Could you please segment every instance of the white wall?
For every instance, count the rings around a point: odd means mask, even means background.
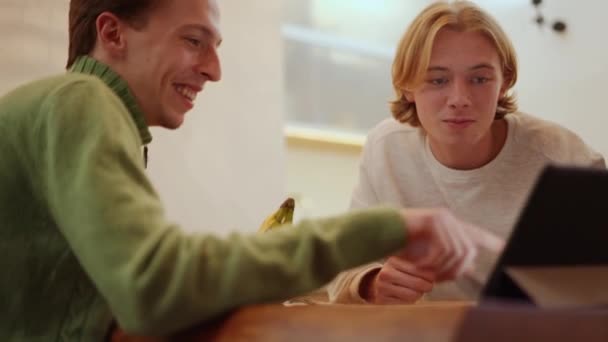
[[[68,43],[67,36],[68,0],[45,1],[41,0],[0,0],[0,95],[20,84],[33,79],[63,71],[66,60]]]
[[[209,84],[182,128],[175,132],[153,129],[154,140],[150,146],[149,172],[166,205],[169,217],[182,224],[186,230],[212,231],[224,234],[230,230],[255,230],[264,217],[280,204],[284,196],[285,175],[284,148],[282,138],[282,77],[281,73],[282,51],[279,33],[280,0],[266,0],[259,2],[236,0],[220,0],[224,41],[221,51],[224,73],[224,80],[217,84]],[[0,95],[18,84],[47,75],[63,72],[67,51],[67,28],[68,0],[0,0],[0,40],[2,47],[0,54]]]
[[[296,199],[296,208],[294,216],[296,221],[309,217],[329,216],[347,210],[349,206],[350,196],[357,179],[359,149],[351,147],[337,146],[331,146],[320,144],[310,144],[291,141],[288,145],[287,162],[287,187],[289,194]]]
[[[578,133],[586,142],[604,155],[608,157],[608,110],[606,103],[608,88],[608,45],[603,37],[605,13],[608,13],[608,2],[597,0],[574,1],[570,0],[545,0],[541,11],[550,23],[555,19],[565,19],[568,25],[568,32],[562,36],[556,34],[547,27],[543,29],[532,24],[535,13],[530,0],[478,0],[474,1],[493,14],[511,38],[519,55],[520,68],[519,79],[516,90],[521,110],[559,123]],[[288,191],[298,195],[306,216],[322,216],[343,211],[348,206],[352,189],[358,176],[358,152],[351,150],[320,149],[315,145],[304,147],[297,145],[288,147]],[[390,115],[388,108],[384,103],[378,103],[378,110]]]
[[[185,125],[176,132],[157,129],[153,131],[154,139],[149,150],[149,168],[151,177],[158,186],[167,206],[169,216],[183,224],[186,229],[220,232],[231,230],[256,230],[265,216],[277,208],[285,196],[285,156],[282,135],[282,50],[279,32],[280,0],[265,0],[261,2],[234,0],[219,0],[222,16],[221,25],[224,41],[220,49],[224,77],[220,83],[207,85],[203,94],[197,98],[196,108],[188,114]]]
[[[555,0],[545,1],[541,11],[550,25],[556,19],[564,19],[569,26],[566,35],[557,35],[547,26],[540,28],[531,23],[534,13],[529,0],[509,0],[512,6],[501,5],[499,0],[478,0],[477,2],[493,13],[511,38],[518,53],[520,64],[520,77],[516,89],[521,110],[562,124],[579,134],[591,145],[604,155],[608,155],[608,139],[605,134],[608,129],[608,112],[606,106],[606,94],[608,87],[605,81],[608,77],[608,46],[603,38],[605,13],[608,13],[608,2],[597,0],[574,1],[568,0]]]

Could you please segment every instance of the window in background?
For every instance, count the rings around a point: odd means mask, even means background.
[[[287,133],[298,134],[304,132],[315,135],[320,139],[339,137],[361,141],[366,132],[380,121],[390,115],[388,103],[394,97],[391,82],[391,66],[396,45],[407,26],[413,18],[430,0],[285,0],[285,14],[282,29],[285,51],[285,76],[287,123]]]

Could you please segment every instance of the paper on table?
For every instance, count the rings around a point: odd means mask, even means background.
[[[608,305],[608,266],[566,266],[532,267],[507,267],[506,272],[517,284],[521,289],[529,295],[536,304],[542,307],[574,307]]]

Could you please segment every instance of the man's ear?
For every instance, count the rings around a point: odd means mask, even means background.
[[[124,31],[125,25],[117,16],[110,12],[103,12],[98,16],[96,21],[97,39],[97,45],[105,51],[110,56],[116,58],[121,58],[125,52],[127,43],[125,37]]]
[[[406,90],[402,90],[402,93],[405,98],[408,102],[413,103],[415,102],[415,98],[413,93],[410,91]]]
[[[500,89],[499,94],[499,99],[501,99],[505,96],[508,91],[509,83],[510,85],[511,81],[509,78],[505,77],[503,77],[503,82]]]

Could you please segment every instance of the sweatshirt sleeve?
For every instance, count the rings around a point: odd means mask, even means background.
[[[360,286],[363,279],[366,275],[379,271],[382,267],[383,264],[379,262],[374,262],[342,272],[331,281],[326,288],[328,298],[330,303],[345,304],[368,304],[367,300],[362,297],[360,291]]]
[[[37,151],[30,151],[31,158],[39,159],[38,178],[51,215],[82,266],[107,302],[122,328],[131,333],[154,335],[168,334],[191,326],[241,305],[266,301],[282,300],[320,287],[341,271],[382,257],[404,247],[406,236],[404,224],[399,213],[393,209],[378,208],[327,219],[305,221],[296,226],[265,234],[251,235],[233,234],[223,240],[212,235],[188,234],[166,220],[161,203],[146,175],[141,158],[137,130],[121,102],[108,90],[94,84],[83,82],[59,90],[53,98],[46,101],[44,121],[37,124],[36,135],[44,143]]]

